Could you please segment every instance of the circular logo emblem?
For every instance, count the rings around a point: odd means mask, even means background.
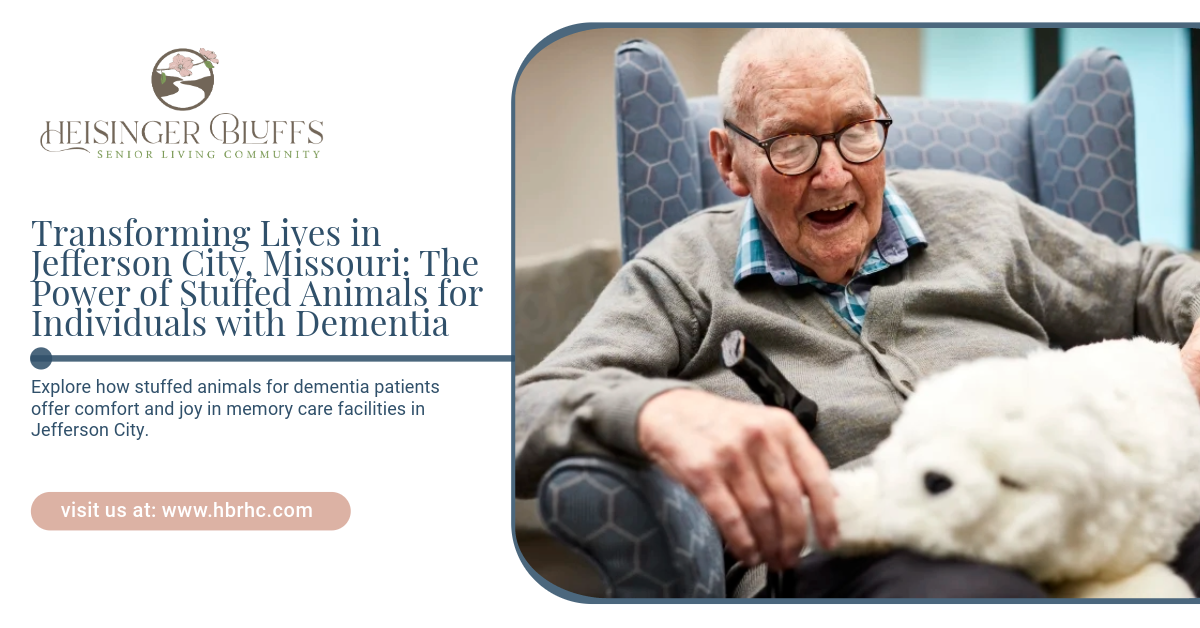
[[[217,54],[200,47],[199,51],[184,49],[171,50],[160,57],[154,67],[152,74],[152,86],[156,97],[164,105],[174,110],[185,111],[197,108],[205,102],[211,94],[214,84],[214,65],[218,63]]]

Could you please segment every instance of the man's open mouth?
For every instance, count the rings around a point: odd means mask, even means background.
[[[857,202],[850,202],[840,205],[834,206],[809,213],[806,217],[815,223],[822,226],[831,226],[839,224],[848,218],[857,208]]]

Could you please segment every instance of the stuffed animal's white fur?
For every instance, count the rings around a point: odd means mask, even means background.
[[[1190,588],[1164,565],[1175,557],[1181,538],[1200,521],[1200,401],[1182,370],[1178,346],[1141,339],[1108,341],[1064,351],[1043,350],[1022,358],[987,358],[926,378],[908,400],[889,437],[873,452],[868,465],[834,472],[842,553],[852,553],[885,547],[903,547],[933,556],[966,558],[1019,568],[1060,596],[1087,597],[1192,596]]]

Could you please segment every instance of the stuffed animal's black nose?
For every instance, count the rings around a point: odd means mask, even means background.
[[[930,471],[924,475],[924,485],[927,491],[932,495],[936,495],[944,492],[948,490],[953,486],[953,481],[948,477],[938,472]]]

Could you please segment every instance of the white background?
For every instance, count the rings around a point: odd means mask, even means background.
[[[1112,621],[1138,621],[1148,613],[1177,614],[1182,608],[1118,609],[1103,606],[966,608],[791,606],[585,605],[559,599],[533,582],[515,553],[511,529],[511,368],[509,364],[189,365],[56,364],[41,372],[29,367],[28,352],[40,345],[60,354],[262,353],[507,354],[511,352],[511,100],[514,78],[528,52],[553,30],[587,21],[629,22],[877,19],[883,21],[997,19],[996,15],[957,15],[889,3],[802,7],[792,4],[606,2],[577,9],[534,5],[292,3],[260,8],[218,3],[54,3],[7,5],[0,21],[0,153],[5,244],[0,390],[7,405],[0,440],[0,623],[7,625],[395,625],[424,622],[610,626],[619,623],[838,622],[950,621],[1002,626],[1029,616],[1056,623],[1104,614]],[[480,260],[483,307],[434,313],[450,318],[451,337],[432,339],[227,339],[211,331],[204,339],[31,339],[31,219],[76,225],[121,225],[131,216],[148,225],[248,224],[289,218],[289,224],[349,227],[351,218],[382,227],[384,244],[406,251],[444,247]],[[145,420],[149,436],[142,440],[33,438],[31,379],[154,381],[161,377],[263,381],[427,380],[440,382],[442,393],[425,399],[425,418]],[[46,532],[33,524],[28,508],[36,496],[46,491],[336,491],[346,496],[353,511],[348,525],[335,532]],[[320,160],[108,161],[80,152],[44,153],[36,141],[47,120],[197,120],[205,140],[208,119],[223,111],[245,120],[323,120]],[[174,47],[217,51],[216,84],[208,103],[191,112],[170,111],[153,98],[147,76],[157,56]],[[1028,4],[1027,11],[1000,20],[1078,20],[1095,14]],[[296,402],[265,396],[256,402]],[[208,137],[202,147],[224,150]]]

